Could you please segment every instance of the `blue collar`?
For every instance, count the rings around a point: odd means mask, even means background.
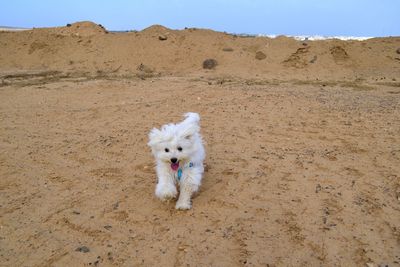
[[[191,162],[188,162],[190,163],[186,166],[182,166],[184,167],[182,168],[180,168],[182,167],[178,168],[177,172],[177,176],[176,177],[179,182],[180,182],[181,178],[182,178],[182,174],[183,168],[188,168],[191,168],[195,165]]]

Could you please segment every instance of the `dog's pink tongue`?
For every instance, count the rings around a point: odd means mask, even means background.
[[[171,168],[175,171],[177,171],[179,167],[179,162],[175,163],[171,163]]]

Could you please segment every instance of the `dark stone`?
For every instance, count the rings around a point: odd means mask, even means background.
[[[165,35],[159,35],[158,39],[162,41],[166,40],[169,38]]]
[[[397,54],[400,54],[400,49],[399,47],[396,51]]]
[[[214,59],[206,59],[203,63],[203,68],[206,69],[214,69],[218,64],[216,60]]]
[[[65,26],[69,27],[73,26],[69,23]]]
[[[78,247],[75,251],[82,252],[82,253],[86,253],[90,252],[90,249],[89,248],[85,246],[80,246],[82,247]]]
[[[257,51],[255,57],[257,60],[262,60],[266,58],[266,55],[261,51]]]

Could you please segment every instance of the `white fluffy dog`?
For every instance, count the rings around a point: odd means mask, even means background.
[[[164,125],[159,129],[153,128],[149,134],[149,140],[148,145],[150,146],[156,162],[156,170],[158,178],[155,193],[157,197],[164,201],[175,198],[178,194],[176,185],[180,187],[180,191],[179,197],[176,203],[176,209],[186,210],[191,208],[191,197],[193,193],[197,191],[201,183],[202,176],[204,171],[203,163],[205,156],[205,152],[200,133],[200,128],[199,124],[200,118],[197,113],[185,113],[185,120],[177,124],[168,124]]]

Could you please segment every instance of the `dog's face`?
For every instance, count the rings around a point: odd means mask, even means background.
[[[157,160],[170,165],[173,170],[177,170],[182,163],[189,161],[191,157],[197,149],[197,135],[199,131],[199,126],[196,124],[169,124],[164,126],[160,129],[153,128],[149,135],[149,141],[148,145],[151,147],[153,155]]]

